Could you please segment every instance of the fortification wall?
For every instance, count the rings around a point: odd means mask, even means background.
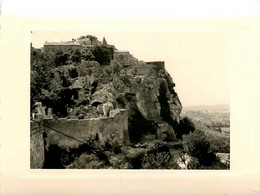
[[[165,68],[165,62],[163,61],[154,61],[150,62],[145,62],[148,64],[152,64],[157,66],[160,70],[164,70]]]
[[[62,52],[64,53],[69,51],[70,50],[81,50],[82,48],[82,46],[80,45],[44,45],[43,49],[42,47],[42,52],[46,54],[52,53],[53,52],[57,53],[58,52]]]
[[[116,51],[114,54],[114,59],[120,63],[120,64],[125,65],[130,65],[130,61],[129,59],[130,55],[128,51]]]
[[[156,65],[151,64],[147,65],[143,64],[145,65],[139,66],[140,65],[134,66],[130,66],[126,68],[125,67],[125,71],[127,75],[137,75],[150,78],[156,78],[158,74],[159,70],[158,70]]]
[[[43,130],[43,126],[38,123],[31,121],[30,124],[30,138],[31,136],[30,143],[30,168],[33,169],[39,169],[43,167],[44,161],[44,149]],[[40,122],[39,120],[38,122]]]
[[[60,119],[56,120],[52,119],[48,119],[44,120],[44,126],[44,131],[47,136],[45,137],[46,145],[46,149],[51,145],[56,144],[60,147],[66,149],[73,148],[77,148],[81,143],[75,140],[65,136],[52,130],[46,127],[50,127],[70,136],[75,138],[84,142],[90,136],[98,134],[100,139],[104,140],[110,137],[112,133],[118,141],[122,140],[125,144],[129,144],[128,125],[128,115],[127,110],[122,110],[113,117],[108,117],[88,119],[79,120],[77,119]]]

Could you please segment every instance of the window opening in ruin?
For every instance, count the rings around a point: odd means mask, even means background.
[[[120,61],[124,61],[124,56],[123,55],[119,55],[119,59]]]

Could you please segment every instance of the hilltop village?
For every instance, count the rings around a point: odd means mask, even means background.
[[[133,163],[137,159],[145,160],[143,155],[139,156],[140,148],[145,154],[150,149],[145,149],[148,143],[165,143],[157,145],[157,149],[167,148],[168,153],[165,160],[171,158],[172,168],[178,167],[175,154],[179,157],[183,150],[181,142],[182,136],[194,131],[194,125],[186,118],[179,118],[183,107],[174,88],[175,84],[165,68],[165,63],[161,61],[146,62],[138,60],[128,50],[118,50],[114,45],[108,44],[104,37],[102,42],[92,35],[87,35],[65,42],[45,42],[43,47],[39,49],[31,47],[31,168],[52,167],[54,160],[52,158],[62,151],[74,159],[80,158],[81,152],[77,157],[73,154],[67,154],[73,150],[82,150],[82,143],[89,143],[91,138],[93,150],[89,149],[89,154],[84,154],[93,161],[102,162],[97,168],[107,167],[132,168],[144,167],[138,162]],[[114,155],[110,154],[100,157],[94,150],[103,151],[106,143],[114,141],[124,155],[119,158],[124,162],[117,161],[118,165],[112,165]],[[133,151],[133,147],[124,150],[124,147],[130,147],[134,144],[139,144],[139,152]],[[74,162],[69,162],[67,168],[78,168]],[[92,142],[99,142],[103,149],[95,148]],[[173,154],[169,153],[170,147],[179,149]],[[126,156],[132,163],[127,162]],[[54,162],[61,161],[61,157]],[[99,160],[103,157],[107,160]],[[167,167],[171,165],[159,165]]]
[[[172,139],[176,139],[175,133],[170,124],[175,122],[179,123],[179,117],[182,107],[177,94],[174,89],[175,85],[170,76],[165,69],[164,62],[145,62],[139,61],[135,58],[127,51],[117,50],[114,45],[108,45],[104,37],[102,44],[95,36],[81,36],[78,39],[66,42],[45,42],[41,51],[32,48],[32,66],[41,62],[48,75],[48,86],[41,90],[42,96],[37,100],[38,96],[32,98],[32,106],[39,100],[45,107],[45,112],[52,113],[59,118],[80,119],[106,117],[111,116],[123,109],[127,109],[130,117],[133,121],[137,115],[138,120],[143,120],[155,122],[170,129],[168,133]],[[48,56],[54,56],[53,63],[44,61]],[[134,135],[130,139],[137,139],[138,141],[142,138]],[[55,98],[61,99],[55,102]],[[43,111],[42,116],[46,117]],[[129,123],[136,123],[130,120]]]

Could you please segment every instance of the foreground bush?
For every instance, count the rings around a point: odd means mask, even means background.
[[[78,169],[98,169],[102,167],[103,167],[103,162],[98,159],[97,156],[93,155],[94,154],[89,154],[83,153],[78,157],[69,165],[65,168]]]
[[[130,163],[133,169],[180,169],[180,168],[176,162],[176,160],[170,152],[170,150],[169,145],[165,142],[157,141],[152,144],[148,146],[146,147],[148,148],[141,148],[131,149],[131,152],[126,156],[126,160]]]
[[[165,142],[158,141],[144,146],[126,146],[116,140],[112,134],[106,141],[101,141],[97,135],[89,138],[85,140],[85,144],[80,145],[78,148],[68,150],[62,149],[57,145],[50,146],[46,152],[46,160],[44,168],[62,168],[85,169],[178,169],[180,168],[176,162],[176,161],[170,152],[170,146]]]
[[[177,139],[182,139],[182,136],[185,135],[186,135],[195,131],[195,125],[189,117],[183,117],[185,118],[181,118],[179,124],[175,124],[175,128],[174,125],[174,123],[172,124],[175,130],[176,135]]]
[[[194,132],[183,136],[183,147],[185,152],[191,157],[189,162],[187,166],[188,169],[230,169],[229,164],[225,164],[221,163],[219,158],[217,158],[213,150],[212,149],[211,142],[208,136],[206,136],[204,132],[199,130],[195,130]]]
[[[142,168],[145,169],[180,169],[180,168],[173,157],[169,152],[161,152],[157,153],[146,153],[143,155],[142,162]]]
[[[90,169],[181,169],[228,169],[230,165],[221,163],[212,150],[210,141],[203,131],[195,130],[194,132],[183,136],[182,145],[183,143],[184,152],[180,149],[173,149],[167,142],[157,141],[147,144],[137,144],[132,146],[126,146],[118,142],[112,134],[106,141],[100,140],[98,135],[88,138],[85,143],[74,149],[66,150],[60,148],[56,145],[50,146],[46,154],[46,160],[44,168],[67,168]],[[180,152],[180,156],[176,157],[176,151]]]
[[[190,132],[194,132],[195,130],[195,125],[190,118],[186,117],[182,118],[180,121],[179,128],[183,135],[186,135],[190,133]]]
[[[226,135],[223,134],[213,130],[205,130],[204,132],[206,136],[207,136],[211,146],[211,151],[217,153],[230,153],[230,136]]]
[[[210,166],[211,165],[216,161],[216,156],[210,149],[210,143],[205,135],[202,131],[197,130],[193,132],[183,136],[183,143],[184,151],[189,155],[197,159],[200,165]]]

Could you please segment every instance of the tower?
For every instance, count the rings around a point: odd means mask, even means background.
[[[103,39],[102,46],[108,46],[107,42],[104,36]]]

